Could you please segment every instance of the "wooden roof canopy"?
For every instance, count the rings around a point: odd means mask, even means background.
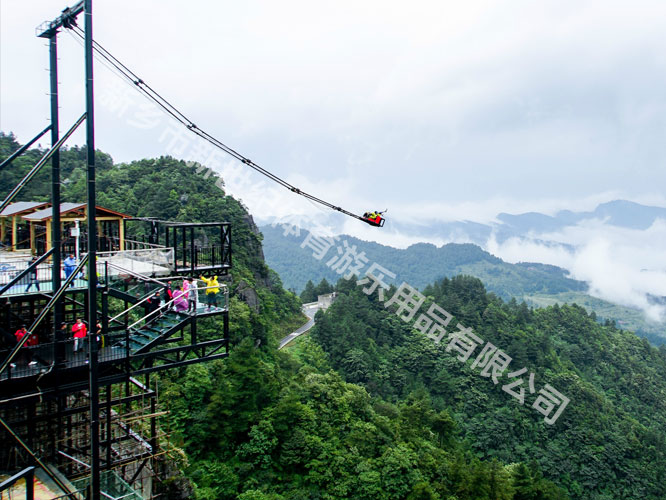
[[[60,216],[69,216],[70,218],[85,217],[86,203],[62,203],[60,206]],[[51,219],[53,215],[53,210],[51,206],[23,216],[22,218],[29,221],[46,221]],[[105,217],[119,218],[121,219],[130,218],[131,216],[105,208],[100,206],[96,206],[96,218]]]
[[[18,201],[9,205],[0,213],[0,241],[4,245],[3,249],[12,251],[20,249],[31,249],[32,253],[40,254],[51,248],[51,229],[53,213],[51,202]],[[99,230],[103,230],[101,224],[113,224],[117,229],[111,230],[116,234],[115,238],[117,242],[107,244],[110,249],[124,250],[124,228],[123,219],[131,219],[131,216],[96,205],[95,221],[97,221]],[[87,219],[87,203],[60,203],[60,214],[63,225]],[[39,239],[45,237],[45,242]],[[44,233],[38,234],[40,229]]]

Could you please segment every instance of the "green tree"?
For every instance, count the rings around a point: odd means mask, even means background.
[[[300,297],[302,302],[304,303],[317,302],[317,292],[315,291],[315,287],[312,281],[308,280],[303,291],[301,292]]]
[[[315,288],[315,293],[318,297],[318,295],[323,295],[331,293],[334,291],[334,287],[325,279],[327,278],[322,278],[322,279],[319,283]]]
[[[536,496],[533,485],[533,480],[528,468],[524,463],[520,463],[515,469],[513,473],[513,479],[512,484],[515,491],[513,498],[513,500],[535,500]]]
[[[439,495],[435,492],[429,484],[424,482],[422,482],[414,485],[414,486],[411,492],[407,497],[407,500],[438,500],[440,499]]]

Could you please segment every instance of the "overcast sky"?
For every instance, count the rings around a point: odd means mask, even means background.
[[[94,0],[94,38],[192,118],[195,123],[270,170],[356,213],[389,207],[393,217],[488,218],[501,211],[591,208],[599,201],[622,198],[664,205],[666,117],[666,2],[561,1],[465,2],[437,1],[360,1],[202,2]],[[48,47],[33,34],[38,23],[55,18],[67,4],[46,0],[2,0],[0,7],[0,129],[26,141],[48,122]],[[227,159],[212,157],[193,141],[180,144],[171,131],[172,121],[145,108],[145,100],[96,62],[96,145],[121,162],[168,153],[187,159],[208,160],[222,168],[232,168]],[[70,34],[60,34],[62,130],[84,110],[82,48]],[[284,192],[274,211],[308,210],[312,207]],[[248,185],[261,192],[260,178],[253,173],[234,194],[249,201]],[[71,142],[84,143],[80,134]]]
[[[335,230],[402,247],[414,242],[414,236],[391,229],[390,219],[427,224],[434,219],[490,221],[500,212],[591,210],[600,202],[621,198],[665,207],[666,168],[666,1],[651,1],[392,1],[383,0],[202,2],[94,0],[94,38],[191,118],[197,125],[296,186],[357,213],[389,207],[389,223],[381,231],[337,214]],[[96,145],[120,162],[166,154],[205,163],[224,175],[227,191],[243,201],[257,219],[321,213],[305,200],[273,185],[245,167],[216,154],[183,132],[101,64],[96,62]],[[491,237],[484,248],[509,261],[538,261],[565,266],[574,277],[587,281],[594,295],[644,309],[651,319],[665,318],[664,308],[650,305],[646,294],[666,295],[666,221],[642,232],[623,231],[594,220],[563,231],[555,240],[576,247],[573,251],[519,238],[499,244]],[[48,49],[33,33],[40,22],[54,19],[67,4],[46,0],[1,0],[0,5],[0,129],[27,141],[48,123]],[[75,37],[65,31],[59,36],[62,131],[84,111],[82,47]],[[84,144],[80,133],[69,144]]]

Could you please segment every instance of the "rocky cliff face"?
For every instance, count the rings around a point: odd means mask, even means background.
[[[262,243],[263,237],[251,214],[247,213],[243,218],[243,221],[256,237],[253,241],[251,248],[254,254],[254,258],[264,264],[260,269],[253,269],[253,273],[257,284],[266,287],[270,287],[270,282],[268,274],[268,269],[265,264],[265,260]]]
[[[241,280],[235,291],[238,297],[246,303],[250,308],[256,312],[259,312],[261,305],[259,297],[255,289],[250,286],[245,280]]]

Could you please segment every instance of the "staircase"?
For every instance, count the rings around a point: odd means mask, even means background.
[[[148,296],[154,294],[155,291],[161,290],[163,286],[159,281],[132,271],[126,270],[113,264],[109,264],[109,268],[115,270],[116,272],[121,271],[126,274],[119,274],[108,276],[107,281],[108,288],[110,296],[124,300],[132,304],[136,304]],[[127,278],[131,279],[131,284],[128,284]]]
[[[192,320],[190,315],[173,311],[169,311],[162,314],[153,321],[138,328],[130,328],[129,337],[129,347],[131,355],[147,351],[152,347],[163,342],[174,333],[182,328]],[[124,339],[116,346],[125,348],[126,342]]]
[[[150,313],[128,326],[126,338],[117,340],[113,347],[128,350],[130,355],[143,353],[158,345],[166,342],[175,333],[180,331],[198,317],[207,317],[226,312],[228,308],[228,296],[225,286],[220,285],[223,290],[224,306],[213,310],[208,310],[202,303],[198,303],[198,308],[191,314],[184,312],[177,312],[172,309],[168,310],[173,304],[164,304],[159,312]],[[156,291],[162,291],[164,284],[153,278],[120,268],[114,265],[109,265],[117,270],[122,270],[126,276],[130,275],[133,282],[129,288],[125,279],[108,279],[107,284],[109,295],[131,304],[128,309],[113,318],[113,320],[133,310],[143,312],[141,308],[145,306],[149,297],[153,296]],[[203,290],[199,287],[199,297],[203,297]]]

